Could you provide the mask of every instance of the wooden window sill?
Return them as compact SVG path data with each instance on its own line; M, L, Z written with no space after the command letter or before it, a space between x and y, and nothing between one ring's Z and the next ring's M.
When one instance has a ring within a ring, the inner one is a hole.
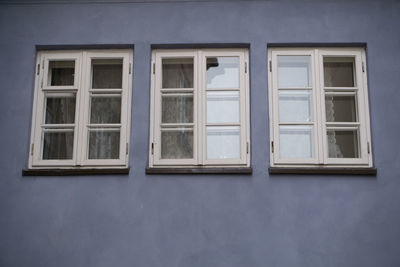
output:
M130 169L129 167L127 168L115 168L93 169L23 169L22 171L22 175L25 176L61 176L84 175L125 175L129 174Z
M373 167L369 168L335 168L331 167L323 168L314 168L308 167L310 168L292 167L270 167L269 169L269 173L272 174L301 174L299 175L306 174L324 174L335 175L339 174L350 175L369 175L376 176L377 172L377 169Z
M153 174L240 174L251 175L252 173L252 167L226 167L204 168L159 168L150 167L146 168L146 174L152 175Z

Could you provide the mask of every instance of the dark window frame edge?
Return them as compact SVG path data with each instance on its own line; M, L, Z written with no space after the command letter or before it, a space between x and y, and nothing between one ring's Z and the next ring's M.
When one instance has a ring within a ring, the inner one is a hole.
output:
M377 170L375 167L363 168L358 168L354 167L350 168L345 167L341 168L337 167L313 168L309 167L310 168L304 167L269 167L268 170L269 174L274 175L286 174L301 175L311 174L314 175L322 174L327 175L360 175L377 176Z
M128 175L130 171L130 167L126 168L110 168L96 169L92 168L82 169L45 169L47 168L39 169L23 169L22 172L22 176L63 176L86 175Z
M147 167L145 171L146 175L156 175L160 174L169 175L192 174L218 174L247 175L252 175L252 167L218 167L196 168L184 168L164 167L166 168L158 167Z

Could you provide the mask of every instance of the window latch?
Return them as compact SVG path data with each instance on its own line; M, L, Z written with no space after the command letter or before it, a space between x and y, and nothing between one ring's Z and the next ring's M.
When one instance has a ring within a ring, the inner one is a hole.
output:
M33 155L34 151L34 145L32 142L31 147L31 155Z
M40 64L38 64L37 67L37 75L39 75L40 69Z
M370 153L370 144L371 143L367 142L367 151L369 155Z
M128 155L129 147L129 143L126 143L126 155Z
M155 74L155 63L153 63L153 74Z
M131 74L132 65L133 64L129 63L129 74Z
M364 62L362 62L362 72L365 72Z
M154 143L152 143L151 146L151 153L153 156L154 152Z
M269 64L269 71L272 72L272 62L270 59Z
M246 145L246 153L249 154L249 142L247 142Z
M247 62L245 62L245 73L247 73Z
M271 141L271 150L273 154L274 152L274 141Z

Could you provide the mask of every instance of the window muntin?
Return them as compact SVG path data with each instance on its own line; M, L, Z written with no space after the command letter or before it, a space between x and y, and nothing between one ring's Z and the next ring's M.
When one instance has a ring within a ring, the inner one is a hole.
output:
M123 167L127 165L128 148L130 103L129 99L131 88L131 76L132 52L128 50L93 50L91 51L43 51L38 53L38 70L36 78L35 94L30 162L30 168L40 168L47 167L51 168L90 167Z
M249 139L248 102L248 86L247 69L245 72L245 61L247 62L247 51L243 49L188 50L153 50L153 59L155 70L152 76L152 117L150 160L150 167L165 166L217 166L232 165L244 166L249 165L249 156L246 147Z
M269 56L271 63L271 69L269 73L271 117L271 166L348 166L348 165L372 167L372 156L370 152L370 135L365 66L361 66L365 60L365 52L361 49L306 49L274 48L269 50Z

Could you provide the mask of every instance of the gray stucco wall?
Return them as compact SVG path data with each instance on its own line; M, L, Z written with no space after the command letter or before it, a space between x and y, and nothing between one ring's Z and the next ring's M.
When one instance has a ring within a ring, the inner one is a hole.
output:
M91 266L180 266L279 266L342 266L400 266L400 144L399 140L400 122L399 114L400 92L400 1L206 1L168 2L163 3L69 4L0 4L0 231L0 266L86 267ZM269 132L267 86L267 44L277 42L367 42L367 52L373 153L378 175L373 177L335 175L331 176L269 175ZM144 175L148 159L150 68L151 44L168 44L172 43L250 43L252 176L208 175ZM23 177L20 172L27 165L34 83L35 45L57 45L62 44L134 44L134 80L133 84L130 176Z

